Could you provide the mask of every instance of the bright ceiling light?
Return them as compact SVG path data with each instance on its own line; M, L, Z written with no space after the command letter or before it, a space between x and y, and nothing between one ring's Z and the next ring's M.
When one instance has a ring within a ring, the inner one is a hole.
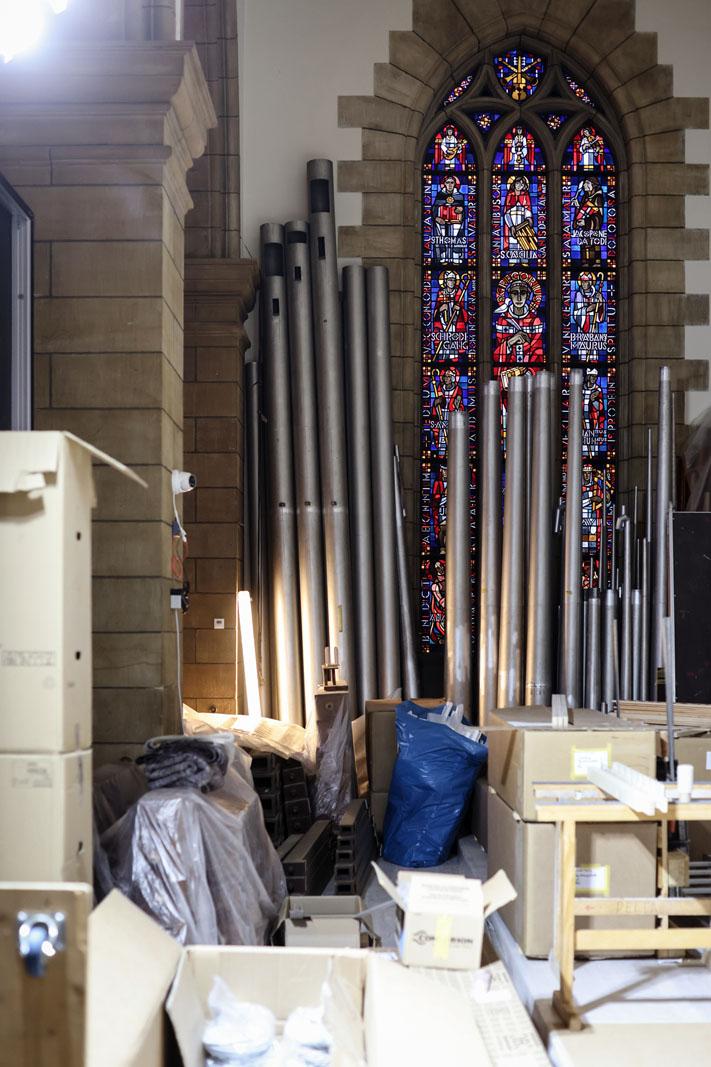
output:
M32 49L38 44L45 30L46 24L46 16L50 13L59 14L67 9L68 0L0 0L0 55L5 63L9 62L14 56Z

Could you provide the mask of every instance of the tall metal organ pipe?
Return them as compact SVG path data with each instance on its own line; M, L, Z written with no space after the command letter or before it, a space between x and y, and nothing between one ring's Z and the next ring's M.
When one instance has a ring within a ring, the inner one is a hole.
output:
M378 657L378 694L382 699L394 695L401 687L399 631L400 621L397 578L394 485L392 474L392 460L394 449L393 435L388 272L386 267L374 266L366 269L366 279L371 427L370 431L372 488L375 511L374 538L374 555L377 647ZM360 433L362 428L356 427L354 431Z
M663 620L666 615L667 585L667 514L672 492L672 408L670 370L665 365L660 371L658 410L657 471L655 506L656 519L653 540L654 566L653 574L654 588L650 674L651 699L655 699L657 671L664 663L663 647L664 637Z
M304 698L307 719L314 710L314 691L322 682L323 651L326 638L322 514L318 443L318 411L311 300L311 282L308 243L308 223L299 220L287 223L285 229L286 279L290 349L295 485Z
M446 646L444 690L445 700L464 705L464 714L469 714L471 707L471 600L470 528L469 523L471 477L469 459L468 413L464 410L450 413L448 431L447 529L445 555L445 569Z
M403 696L407 699L416 699L419 695L419 683L411 607L405 529L405 517L399 463L399 454L396 447L393 459L393 469L396 515L396 536L398 580L400 607L401 654L403 678Z
M566 497L564 545L564 575L562 617L562 647L560 688L565 695L569 707L578 707L581 702L581 611L582 565L581 527L582 519L582 407L583 393L582 370L571 370L568 422Z
M378 697L377 660L374 622L376 617L374 579L372 478L371 473L369 392L365 269L358 264L344 267L342 274L345 362L347 391L349 479L354 606L356 627L355 638L358 692L361 712L365 701Z
M333 168L330 160L310 160L307 166L309 198L309 226L315 351L318 386L319 433L328 633L330 646L339 648L342 678L349 682L351 716L355 715L359 705L356 691L348 502L346 438L344 416L345 400L341 319L333 197Z
M601 692L601 628L602 602L600 590L593 588L588 591L587 610L585 681L585 706L596 710L600 708Z
M632 550L632 519L627 513L626 505L622 505L618 526L623 532L623 558L622 607L620 654L620 694L622 700L632 700L632 575L633 571Z
M301 686L300 624L297 567L296 531L289 365L286 286L284 272L284 231L282 226L269 223L260 228L260 242L262 273L261 302L261 347L265 376L265 394L267 423L268 495L271 595L271 625L273 656L272 696L278 719L303 725L304 713Z
M530 505L529 532L525 696L525 705L550 705L552 689L552 649L551 630L552 596L551 554L553 522L550 451L553 378L548 372L541 372L533 380L532 406L527 406L527 421L531 421L531 454L528 466Z
M481 489L480 504L481 537L479 599L479 724L485 727L489 713L497 706L500 585L501 561L501 500L500 389L498 381L488 381L483 385L479 473Z
M265 450L261 403L261 381L262 367L261 360L253 359L245 363L245 422L246 428L248 536L248 569L245 575L245 587L250 590L256 609L254 620L257 667L261 707L265 715L271 715L269 683L270 676L268 622L269 615L267 587L268 583L263 458Z
M498 671L497 707L521 705L522 683L524 621L523 617L525 508L524 480L525 476L525 397L523 379L513 378L509 381L507 419L503 543L502 547L500 625Z

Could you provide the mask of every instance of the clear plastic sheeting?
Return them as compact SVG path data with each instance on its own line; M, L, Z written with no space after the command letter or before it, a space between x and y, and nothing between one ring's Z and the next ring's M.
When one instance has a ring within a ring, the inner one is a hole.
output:
M695 420L690 428L686 446L683 453L684 464L689 490L687 511L711 511L711 406L704 413Z
M315 818L327 818L337 821L353 798L354 764L351 724L348 703L343 694L337 694L318 700L316 713L310 717L306 730L308 749L312 763L317 769L312 798L312 810Z
M211 735L221 731L229 731L236 745L249 749L252 753L265 754L271 753L286 759L294 758L304 765L308 774L316 771L308 749L306 729L300 725L282 722L274 719L211 713L198 713L184 703L183 708L183 723L185 734L190 736Z
M106 852L116 886L182 944L209 944L262 945L287 891L281 863L265 829L260 801L244 775L249 773L238 755L238 768L229 767L222 788L205 795L190 787L153 790L142 797L120 821L103 835L101 843Z
M133 761L126 760L115 764L107 764L96 769L93 775L93 807L94 821L98 834L102 834L121 818L130 808L147 790L145 776Z

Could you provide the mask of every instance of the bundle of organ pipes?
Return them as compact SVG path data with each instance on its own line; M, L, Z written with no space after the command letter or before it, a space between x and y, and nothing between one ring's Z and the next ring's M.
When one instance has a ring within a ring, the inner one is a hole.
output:
M307 169L309 220L261 226L260 349L258 359L246 364L248 586L257 605L257 639L263 709L274 717L301 724L314 712L313 692L322 682L323 649L337 647L342 679L348 681L352 715L358 715L369 698L419 695L407 577L401 491L393 441L388 273L385 267L346 266L342 273L342 299L339 288L331 161L311 160Z
M554 376L546 372L509 379L506 412L505 489L501 503L501 406L499 381L483 386L481 431L479 440L480 576L478 595L479 687L479 723L484 724L493 708L516 705L550 705L553 692L564 693L568 705L612 711L621 701L654 699L659 668L673 661L672 571L670 565L670 528L673 493L673 415L669 368L660 368L655 485L652 429L648 429L644 517L638 507L640 495L635 485L632 507L610 505L609 485L596 486L583 452L584 390L581 370L570 372L566 445L567 460L559 472L557 465L560 432ZM593 495L594 511L607 517L598 526L595 560L589 565L589 589L582 584L583 491ZM673 670L667 669L667 682L673 689Z

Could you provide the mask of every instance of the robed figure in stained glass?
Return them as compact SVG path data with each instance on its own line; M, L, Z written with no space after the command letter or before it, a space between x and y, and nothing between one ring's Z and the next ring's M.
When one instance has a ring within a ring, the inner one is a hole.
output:
M602 189L598 181L591 177L585 177L580 182L573 201L574 207L573 228L580 231L598 232L602 229L604 201Z
M436 341L435 356L448 356L464 350L468 315L464 302L466 286L468 279L466 275L462 278L455 270L443 270L439 276L439 288L437 294L434 313L434 334Z
M523 170L533 170L535 159L535 145L522 126L516 126L504 137L503 162L504 169Z
M460 192L461 182L455 173L448 173L442 182L434 199L433 212L435 235L434 247L436 259L440 262L460 263L464 260L464 241L460 237L464 221L464 195Z
M434 451L442 457L446 455L448 422L450 412L464 409L464 401L459 372L453 367L447 367L435 379L433 383L434 398L431 409Z
M537 248L537 240L534 228L534 218L528 178L524 175L514 175L509 178L504 205L503 247L509 258L515 258L517 254L533 251Z
M448 170L463 170L466 165L466 152L467 142L461 138L455 126L449 124L435 137L434 154L434 162L436 167L441 167Z
M573 168L591 169L603 166L605 162L605 144L603 139L593 127L584 127L580 132L579 136L574 139L573 148Z
M443 642L445 635L445 620L446 616L445 605L445 568L443 560L436 560L434 564L434 577L431 584L430 615L430 639L433 644L439 644Z
M584 416L583 437L583 444L585 452L591 455L601 450L605 442L605 420L604 393L599 381L599 377L597 369L593 367L587 367L583 391Z
M543 324L537 312L541 302L541 286L529 272L515 271L501 279L497 288L498 306L495 313L495 334L494 361L508 363L544 363Z
M603 291L603 276L600 272L596 277L591 271L582 271L579 276L573 306L573 319L578 330L585 334L595 334L600 332L602 325L606 319L606 303Z

